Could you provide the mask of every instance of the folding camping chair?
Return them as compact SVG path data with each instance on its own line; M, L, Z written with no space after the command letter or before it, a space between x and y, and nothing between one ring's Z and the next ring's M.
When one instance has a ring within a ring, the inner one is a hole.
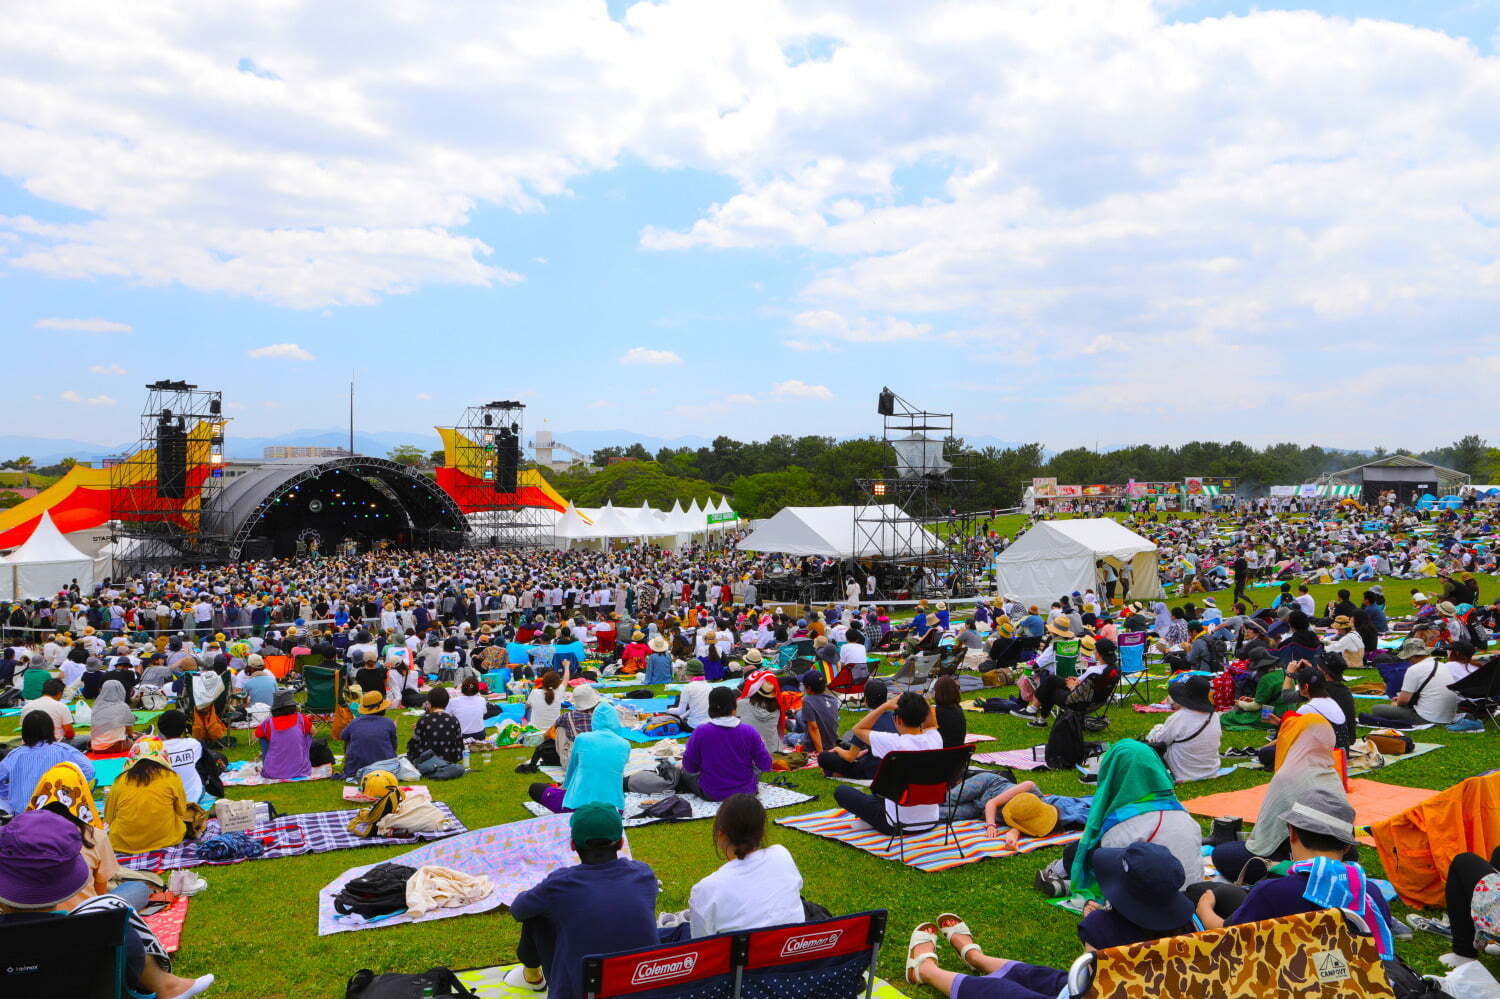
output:
M933 670L939 659L939 653L929 652L912 655L889 679L892 683L902 683L909 689L913 689L920 685L924 693L932 678Z
M1466 678L1448 686L1459 698L1458 707L1460 711L1485 723L1494 723L1500 730L1500 655L1491 659Z
M1120 668L1120 682L1127 690L1120 696L1125 700L1133 693L1142 704L1148 703L1150 695L1150 679L1145 660L1147 637L1145 632L1131 632L1118 635L1117 645ZM1140 690L1143 683L1145 687L1145 694Z
M863 671L863 675L857 678L852 664L842 664L836 673L828 678L827 691L845 701L862 699L868 678L868 664Z
M1073 964L1063 996L1079 999L1150 995L1162 997L1276 996L1280 999L1395 999L1374 940L1362 918L1347 910L1329 909L1105 949L1080 956Z
M0 929L0 994L38 999L117 999L126 994L124 937L128 915L123 909L63 917L51 913L28 918L10 917Z
M895 830L887 845L898 842L898 855L904 863L904 839L905 835L931 832L941 826L945 828L944 846L951 835L957 845L959 839L953 829L953 810L939 808L939 818L933 822L908 824L900 821L900 808L932 805L941 806L950 788L964 781L975 748L972 743L937 749L888 752L881 760L871 786L871 794L895 803L897 820L894 824ZM959 843L959 855L964 856Z
M722 934L676 944L583 958L583 994L590 999L685 999L702 996L711 999L784 999L789 996L807 996L822 999L870 999L888 915L886 910L873 910L827 920Z
M312 665L304 668L303 675L306 686L305 711L316 724L331 724L338 707L344 702L344 682L343 669L336 667Z

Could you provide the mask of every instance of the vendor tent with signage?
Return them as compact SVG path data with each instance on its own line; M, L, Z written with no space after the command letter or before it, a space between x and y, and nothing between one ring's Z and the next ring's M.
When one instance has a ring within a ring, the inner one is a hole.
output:
M1128 597L1132 600L1161 598L1163 594L1158 571L1157 546L1109 518L1040 521L995 559L1000 592L1017 596L1022 603L1045 607L1061 595L1093 589L1102 595L1104 591L1097 569L1098 562L1107 562L1118 570L1129 566L1131 583Z

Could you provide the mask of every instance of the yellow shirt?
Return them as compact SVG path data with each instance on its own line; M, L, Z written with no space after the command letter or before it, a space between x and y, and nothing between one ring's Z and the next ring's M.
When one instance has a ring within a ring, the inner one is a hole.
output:
M188 809L183 786L176 773L169 770L144 786L135 784L122 775L111 787L105 810L110 842L118 854L135 854L169 847L179 843L185 838Z

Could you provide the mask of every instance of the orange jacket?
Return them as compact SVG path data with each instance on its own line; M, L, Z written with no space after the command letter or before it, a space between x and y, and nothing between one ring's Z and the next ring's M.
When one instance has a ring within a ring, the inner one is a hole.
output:
M1488 858L1500 842L1500 771L1486 776L1471 778L1397 815L1370 828L1387 876L1403 901L1414 907L1445 906L1444 882L1449 868L1456 855L1467 851Z

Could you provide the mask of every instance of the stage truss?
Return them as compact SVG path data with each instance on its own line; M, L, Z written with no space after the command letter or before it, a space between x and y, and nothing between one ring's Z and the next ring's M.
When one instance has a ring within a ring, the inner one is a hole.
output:
M224 423L221 392L178 381L163 380L148 385L136 443L110 465L110 523L116 570L131 574L192 562L221 562L228 556L228 538L202 531L201 513L206 491L217 485L223 469Z
M525 404L514 401L497 401L467 408L454 429L458 432L456 466L482 470L477 478L454 486L451 497L468 513L469 546L508 549L539 547L552 544L553 524L549 511L521 505L519 479L523 453Z

